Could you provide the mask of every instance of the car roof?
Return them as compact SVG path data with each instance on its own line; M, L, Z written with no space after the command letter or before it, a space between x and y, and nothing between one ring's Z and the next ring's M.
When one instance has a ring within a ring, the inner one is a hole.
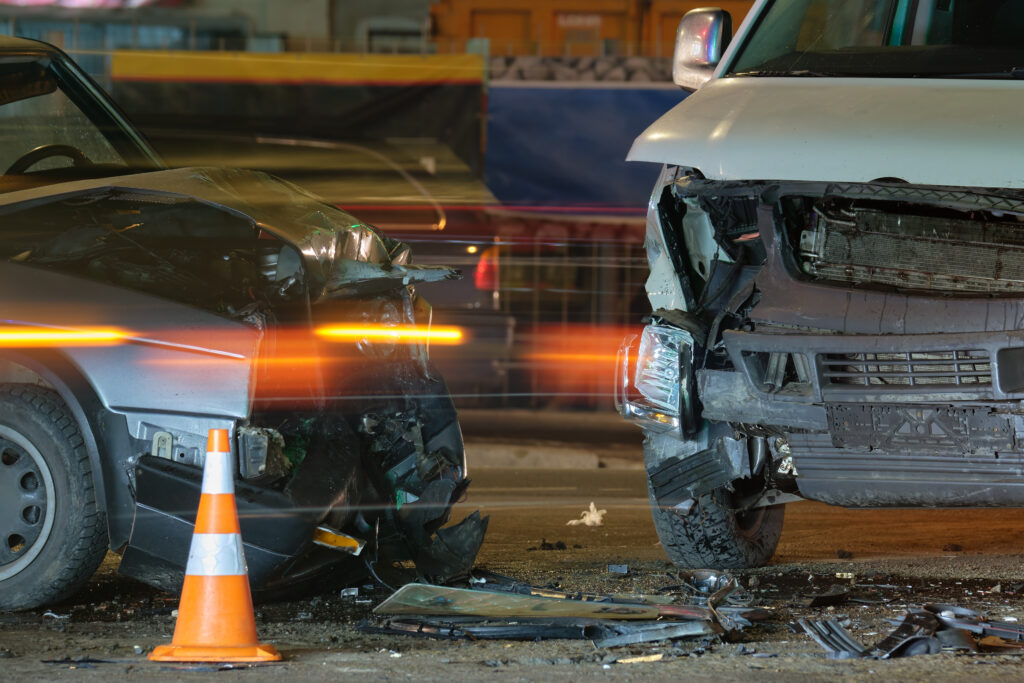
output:
M0 35L0 54L7 52L15 53L34 52L58 53L58 49L51 45L40 41L24 38L4 35Z

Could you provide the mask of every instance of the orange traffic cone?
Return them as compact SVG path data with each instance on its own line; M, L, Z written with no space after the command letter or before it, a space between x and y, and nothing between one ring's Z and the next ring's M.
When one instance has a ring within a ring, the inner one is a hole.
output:
M200 502L179 605L179 612L172 643L155 648L148 658L154 661L176 661L255 662L280 660L281 656L272 646L258 643L251 595L249 587L235 500L233 471L227 429L210 429Z

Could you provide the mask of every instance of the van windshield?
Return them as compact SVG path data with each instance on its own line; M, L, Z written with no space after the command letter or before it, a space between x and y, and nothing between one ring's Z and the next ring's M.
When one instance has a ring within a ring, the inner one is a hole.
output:
M775 0L759 18L725 75L737 76L799 76L1024 78L1024 0Z

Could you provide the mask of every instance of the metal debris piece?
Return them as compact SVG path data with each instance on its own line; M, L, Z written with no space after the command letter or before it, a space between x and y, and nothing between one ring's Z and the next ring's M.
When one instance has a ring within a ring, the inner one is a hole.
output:
M941 624L935 615L925 610L911 609L897 628L873 646L867 648L854 639L850 633L836 620L812 620L800 619L798 623L804 630L811 637L828 652L830 658L839 659L866 657L880 659L909 656L920 654L933 654L941 651L942 643L933 636Z
M507 618L516 617L584 617L606 619L639 620L667 617L713 621L716 617L711 609L696 606L632 604L571 600L471 589L463 589L412 583L403 586L375 609L374 614L385 615L470 616Z
M606 623L584 629L597 648L608 648L634 644L721 634L724 629L710 622L699 621L679 622L659 622L649 623Z
M1024 642L1024 625L1008 621L989 621L984 615L972 610L954 605L942 604L925 604L924 609L933 614L946 626L950 628L959 628L976 634L991 635L1013 642Z
M940 641L943 651L964 651L977 652L979 648L969 632L962 629L954 628L943 628L936 632L935 637Z
M357 597L359 594L359 587L348 587L340 591L339 597L345 598L346 597Z
M557 639L587 639L586 629L590 620L552 619L530 619L502 620L456 617L440 619L410 616L394 619L387 619L380 623L374 623L364 618L356 627L363 632L385 634L401 634L442 639L500 640L518 640L527 641Z
M624 575L629 573L628 565L622 564L609 564L607 567L609 573Z
M604 509L598 510L592 500L589 505L589 509L581 512L579 519L574 519L567 522L566 525L571 526L575 526L582 525L590 527L603 526L603 517L608 511Z
M828 652L829 658L836 659L858 658L867 656L867 649L860 643L834 619L822 620L811 620L801 619L797 622L802 629L824 649Z

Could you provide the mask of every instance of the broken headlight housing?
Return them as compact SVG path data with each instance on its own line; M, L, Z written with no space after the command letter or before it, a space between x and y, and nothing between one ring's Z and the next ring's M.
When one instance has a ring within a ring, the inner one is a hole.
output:
M649 325L643 330L638 343L635 336L627 339L619 353L620 376L616 394L616 406L623 416L657 431L681 431L688 435L696 429L694 380L692 365L694 350L693 337L683 329L660 325Z

